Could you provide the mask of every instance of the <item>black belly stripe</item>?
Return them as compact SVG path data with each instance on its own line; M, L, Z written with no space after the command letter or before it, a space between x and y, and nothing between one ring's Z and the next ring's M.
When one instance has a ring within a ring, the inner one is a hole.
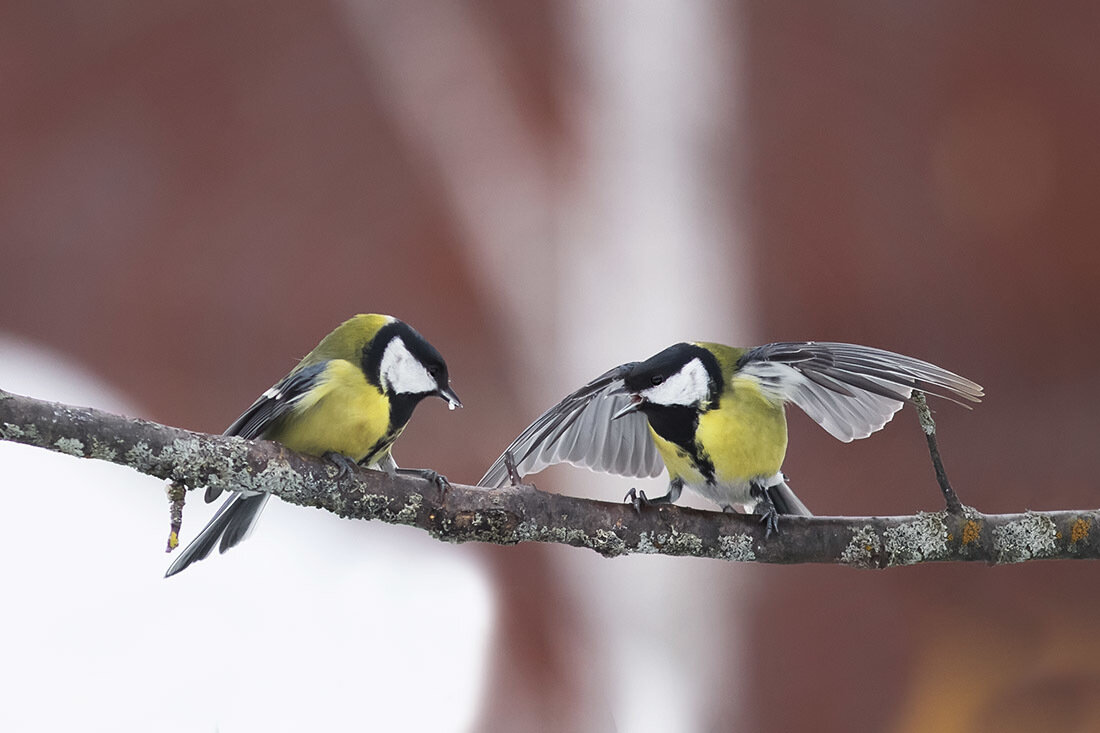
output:
M365 465L371 465L382 459L389 451L404 429L416 406L426 395L421 393L413 395L391 395L387 397L390 415L388 428L386 432L370 449L366 457L360 462Z
M680 448L689 456L694 466L708 483L713 483L715 478L713 461L694 437L698 426L698 412L694 407L678 406L659 406L648 404L641 409L646 415L653 429L659 436Z
M371 447L365 459L360 462L366 465L372 465L380 460L389 452L400 433L400 429L396 432L391 429Z
M696 450L690 453L697 468L708 484L715 484L715 471L713 462L708 453L705 452L699 444L695 441L694 446Z

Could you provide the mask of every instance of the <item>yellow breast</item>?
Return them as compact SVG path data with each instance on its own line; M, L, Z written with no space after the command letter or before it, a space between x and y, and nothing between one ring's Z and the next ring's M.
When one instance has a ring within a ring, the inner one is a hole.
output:
M295 451L320 456L327 452L337 452L358 461L367 457L371 450L387 433L390 416L388 400L379 389L368 382L359 368L345 360L333 360L320 376L317 385L297 403L293 411L283 423L266 437L280 442ZM388 452L388 445L372 457L372 462L379 460Z
M787 429L783 405L765 398L754 381L734 375L722 397L718 408L707 411L700 416L695 439L710 457L718 480L724 482L737 482L759 477L769 477L780 471L787 447Z

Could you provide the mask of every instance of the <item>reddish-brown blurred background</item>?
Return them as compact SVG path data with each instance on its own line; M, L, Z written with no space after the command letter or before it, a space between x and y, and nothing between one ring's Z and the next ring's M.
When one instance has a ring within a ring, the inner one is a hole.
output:
M1100 263L1100 6L1090 3L639 3L595 10L585 3L470 1L458 3L5 3L0 13L0 330L65 352L129 395L152 419L216 433L340 319L361 310L393 313L417 326L446 356L467 409L453 420L423 409L398 448L402 464L433 466L457 481L473 482L511 437L560 392L620 360L647 356L661 341L594 357L574 337L639 327L654 309L695 307L674 338L846 340L899 350L943 364L983 383L989 399L971 413L939 405L944 458L962 499L988 512L1097 506L1096 409ZM1100 730L1100 596L1093 563L1043 563L1003 568L936 566L867 573L831 567L733 567L715 563L701 572L740 581L652 590L655 606L633 605L623 623L687 595L684 628L701 622L690 603L706 607L711 660L694 693L692 727L704 730ZM576 550L527 546L484 549L498 588L498 618L479 730L591 729L608 725L607 689L622 670L595 657L608 630L574 577ZM939 509L938 494L911 413L871 440L841 446L798 415L785 472L819 514L880 514ZM654 181L692 187L707 220L674 229L677 239L601 241L604 206L661 223L661 213L628 164L659 141L685 133L689 158L648 163ZM674 261L683 251L729 274L728 288L692 274L629 281L637 295L601 298L600 282L621 283L646 262ZM709 564L680 559L660 566L653 583ZM670 693L658 674L643 700ZM666 671L693 667L690 647ZM588 323L576 300L597 304ZM620 566L595 559L604 577Z

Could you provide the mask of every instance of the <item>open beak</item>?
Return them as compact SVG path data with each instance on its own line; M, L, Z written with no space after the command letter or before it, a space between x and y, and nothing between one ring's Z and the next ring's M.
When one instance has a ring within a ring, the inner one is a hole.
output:
M436 394L447 401L450 410L453 410L457 407L461 407L463 406L457 395L449 385L439 389Z
M611 420L617 419L631 413L635 412L641 408L644 403L642 399L639 395L630 395L630 402L611 416Z

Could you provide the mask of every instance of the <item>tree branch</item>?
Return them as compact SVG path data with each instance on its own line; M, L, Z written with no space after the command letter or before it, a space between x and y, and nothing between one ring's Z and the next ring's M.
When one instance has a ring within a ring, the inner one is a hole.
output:
M759 518L673 506L650 507L637 514L630 505L545 493L527 485L493 490L452 483L445 491L428 479L362 469L336 479L337 467L323 459L297 454L276 443L197 433L100 411L18 396L0 390L0 438L80 457L105 460L190 487L211 486L269 492L292 504L319 507L341 516L416 526L442 541L505 544L533 541L588 547L607 557L636 553L680 555L773 563L840 563L867 569L936 561L981 561L996 564L1041 559L1100 558L1100 511L1058 511L986 516L972 509L894 517L782 517L780 533L765 541Z

